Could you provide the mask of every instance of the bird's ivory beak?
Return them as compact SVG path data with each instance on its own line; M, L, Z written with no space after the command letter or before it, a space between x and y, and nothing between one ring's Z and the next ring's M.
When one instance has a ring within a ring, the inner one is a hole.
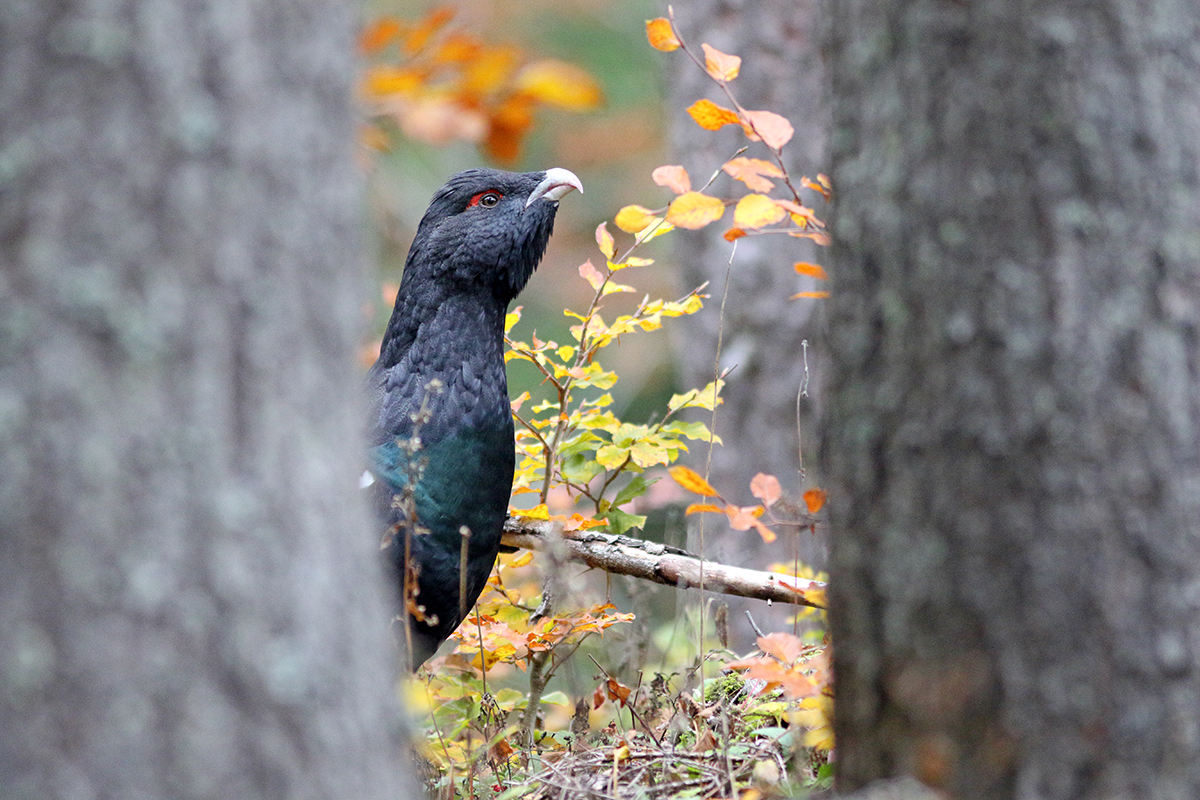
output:
M582 184L578 177L570 171L562 168L552 168L545 171L545 176L530 195L525 206L527 208L540 198L550 201L557 201L574 189L583 194Z

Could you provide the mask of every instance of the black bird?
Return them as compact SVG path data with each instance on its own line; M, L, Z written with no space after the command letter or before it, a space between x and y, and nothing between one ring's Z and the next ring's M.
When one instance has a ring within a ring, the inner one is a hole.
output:
M437 192L420 223L408 255L394 309L382 341L381 354L366 378L372 409L369 432L371 487L375 506L388 531L384 543L403 593L408 552L417 575L415 603L421 610L408 616L412 666L415 670L453 632L484 587L496 559L512 485L515 462L514 433L503 355L504 320L508 305L524 287L544 254L561 197L582 186L572 172L557 167L542 172L512 173L480 168L457 173ZM466 537L465 576L460 575Z

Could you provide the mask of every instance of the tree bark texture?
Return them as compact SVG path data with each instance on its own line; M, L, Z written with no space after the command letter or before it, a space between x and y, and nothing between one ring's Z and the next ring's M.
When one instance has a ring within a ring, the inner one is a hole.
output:
M1138 3L880 2L842 0L829 4L833 179L838 193L830 328L833 369L823 462L831 475L831 623L835 650L839 781L846 790L889 775L911 774L960 798L1179 798L1200 796L1200 138L1200 24L1194 3L1166 0Z
M360 464L357 372L353 361L360 311L359 186L354 162L354 5L326 0L94 0L7 0L0 8L0 779L4 798L385 798L403 791L386 594L356 484Z
M674 252L684 286L690 289L708 280L710 299L701 313L681 319L676 328L675 348L684 386L702 386L713 380L719 335L721 340L720 369L732 368L716 418L716 431L726 444L713 452L710 480L730 501L744 505L755 502L748 487L756 472L774 473L794 495L800 490L797 397L805 375L801 341L816 345L818 301L788 299L803 287L791 266L796 260L821 261L824 250L805 241L779 236L742 237L730 268L730 244L721 237L731 223L727 219L698 232L676 234ZM827 116L823 87L824 69L818 50L817 0L703 0L676 7L676 25L698 53L702 42L743 58L741 73L731 87L744 108L770 110L788 117L797 132L784 150L785 162L794 179L824 171ZM765 147L749 143L737 125L713 132L702 129L682 110L704 96L725 107L729 103L713 82L680 52L671 56L670 145L698 188L742 146L751 145L745 156L771 160ZM763 552L752 535L731 533L707 556L724 560ZM824 541L806 532L801 537L800 559L820 569L826 560ZM816 429L810 400L802 401L804 445L815 456ZM721 174L710 193L739 198L747 187ZM810 346L810 390L816 390L818 356ZM704 448L694 448L693 465L702 470ZM728 274L728 288L723 321L719 315ZM815 467L815 457L804 466Z

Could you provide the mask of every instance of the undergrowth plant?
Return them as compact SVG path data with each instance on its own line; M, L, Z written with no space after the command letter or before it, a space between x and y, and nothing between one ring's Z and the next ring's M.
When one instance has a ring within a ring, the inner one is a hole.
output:
M656 761L658 780L712 788L711 796L727 796L753 783L772 782L755 764L771 762L783 770L795 752L807 753L807 771L792 769L811 783L828 782L831 698L826 645L779 632L760 637L757 656L717 658L734 678L707 682L698 693L683 691L692 674L682 665L671 675L643 676L645 685L625 686L597 663L598 683L590 698L546 691L551 678L588 638L634 618L605 601L568 609L533 577L530 552L502 556L482 598L455 634L456 652L428 663L411 692L414 705L427 711L427 757L439 769L439 792L474 797L521 797L552 769L559 782L568 778L547 760L598 753L612 794L623 775L632 780L635 753L722 752L718 770L709 771L709 756ZM647 521L630 506L656 480L646 470L665 467L678 484L702 497L686 513L723 513L734 530L755 530L769 543L780 528L811 528L825 498L820 488L807 488L801 506L784 504L778 479L759 474L750 488L761 503L747 508L730 504L697 472L674 462L694 444L720 444L711 429L725 376L671 398L653 422L619 419L611 391L619 376L602 364L606 348L700 310L708 296L703 285L674 300L643 297L629 313L612 314L607 304L613 295L638 294L633 276L652 265L642 246L677 229L695 230L718 221L733 207L732 224L723 235L732 245L745 236L784 235L828 244L824 225L802 193L828 201L831 187L826 176L792 178L782 156L794 132L788 120L772 111L744 109L731 89L742 60L703 43L699 54L679 36L672 17L647 22L649 44L663 52L681 51L714 81L728 101L728 107L700 99L686 111L705 130L739 124L749 143L721 165L697 189L683 166L661 165L651 177L675 196L656 208L630 204L614 215L615 228L632 238L620 246L605 222L595 229L600 258L580 265L578 274L593 289L584 309L567 309L570 339L559 343L522 329L520 306L506 317L507 361L526 361L541 374L548 396L535 402L527 392L512 401L518 455L511 512L517 518L554 521L565 532L596 528L615 535L635 531ZM404 117L435 102L482 113L496 138L485 139L494 155L512 154L520 138L503 130L505 112L546 102L583 109L582 95L563 95L573 70L559 63L526 73L479 40L456 38L440 11L417 24L375 24L364 39L364 49L377 56L389 46L398 48L400 62L374 62L365 84L376 121L394 117L401 130L416 125ZM499 663L527 673L528 691L487 685ZM709 189L722 171L750 190L739 198L717 197ZM795 272L821 281L828 276L817 263L795 262ZM685 408L709 412L709 423L680 417ZM609 723L588 737L595 715L606 709ZM793 299L827 297L827 292L801 291ZM467 51L486 57L484 66L472 65ZM763 159L743 155L749 148L761 148ZM524 115L520 135L533 119ZM550 500L568 499L566 510Z

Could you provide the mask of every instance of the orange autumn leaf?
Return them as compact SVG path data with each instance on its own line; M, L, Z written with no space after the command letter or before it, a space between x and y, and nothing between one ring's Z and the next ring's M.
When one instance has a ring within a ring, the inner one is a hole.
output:
M739 507L729 504L724 509L728 519L730 527L734 530L749 530L753 528L759 533L764 542L769 543L776 539L775 533L763 524L759 519L765 510L762 506L744 507Z
M607 698L612 701L618 702L624 707L631 693L631 689L612 678L608 678L604 686L606 690Z
M521 53L517 48L509 46L497 46L484 49L473 58L464 71L461 86L462 93L468 97L483 97L497 92L505 86L516 70L521 58Z
M648 40L651 46L663 52L672 52L680 47L681 43L675 35L669 20L665 18L657 18L646 22L646 31Z
M685 511L685 516L697 513L725 513L723 508L712 504L699 503L695 504L690 504ZM372 362L377 355L372 358Z
M599 85L587 71L577 66L558 60L548 59L535 62L523 67L516 77L515 85L516 89L547 105L578 112L591 110L599 106L604 98Z
M715 131L727 124L735 124L741 121L734 111L720 106L706 99L702 99L697 101L687 109L688 114L705 130Z
M796 262L793 267L798 274L809 276L821 280L827 280L828 276L825 270L819 265L807 262Z
M728 242L732 242L747 235L745 230L735 227L728 230L723 234L723 238Z
M768 508L778 501L782 495L782 490L778 479L772 475L758 472L753 478L750 486L752 494L761 501Z
M734 80L738 75L742 59L740 57L724 53L705 43L702 48L705 55L706 69L709 75L718 81L725 82Z
M385 17L378 20L366 28L360 36L360 48L364 53L373 54L381 50L394 40L403 28L397 18Z
M600 250L605 255L608 260L612 260L615 255L615 241L613 237L607 230L606 223L602 222L597 227L595 233L595 237Z
M522 141L533 125L533 101L520 95L513 95L497 106L491 109L487 120L488 128L483 141L483 148L493 159L506 164L513 162L519 154Z
M456 11L447 7L439 7L431 11L422 22L405 36L404 48L410 55L422 49L429 40L448 23L453 19Z
M627 233L635 234L642 231L656 220L654 213L650 210L639 205L627 205L620 210L615 217L614 221L618 228Z
M770 198L761 194L752 194L744 196L737 204L734 213L734 223L737 228L759 228L779 222L786 216L786 211Z
M571 515L563 524L563 531L586 530L592 528L604 527L608 524L606 521L582 516L579 512Z
M802 292L799 292L791 296L790 299L825 299L830 297L830 292L826 291L806 291Z
M674 199L667 210L667 221L677 227L693 230L699 229L719 219L723 216L725 205L722 200L705 195L699 192L687 192Z
M683 465L674 465L667 470L675 482L685 489L701 496L717 496L718 492L701 476L693 470Z
M677 165L665 165L653 169L652 178L656 184L672 190L677 194L683 194L691 190L690 177L684 167Z
M814 488L808 490L803 493L803 498L810 513L816 514L824 506L827 496L825 491L818 488Z
M812 190L816 191L822 195L826 201L831 200L831 193L828 187L828 178L825 179L825 185L813 181L806 177L801 177L801 185ZM819 176L820 179L825 176Z
M722 170L735 179L740 180L753 191L762 193L769 192L774 188L774 183L769 179L775 177L783 177L784 173L776 164L760 159L740 157L729 160L722 166Z
M452 64L463 65L473 60L484 50L484 45L475 37L465 33L456 31L448 33L438 44L437 48L431 55L431 60L436 64Z
M831 237L826 233L818 231L813 232L803 231L790 231L788 235L798 238L807 238L811 239L817 244L821 246L829 246L831 243Z
M787 143L792 137L794 133L794 128L786 118L773 112L765 111L745 111L745 120L741 120L747 136L754 141L762 140L767 146L777 150Z
M792 665L804 654L805 646L800 638L792 634L776 632L758 638L756 642L759 648L766 654L776 659L784 665Z

